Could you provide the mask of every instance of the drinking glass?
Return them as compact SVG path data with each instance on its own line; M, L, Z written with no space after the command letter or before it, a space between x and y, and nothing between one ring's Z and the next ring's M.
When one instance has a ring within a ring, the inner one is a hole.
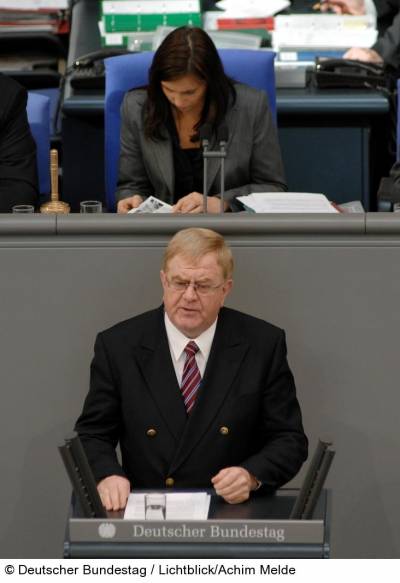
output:
M155 494L145 494L145 520L165 520L166 514L166 498L165 494L153 493Z
M20 213L18 214L24 213L22 214L30 213L34 213L35 210L33 205L26 204L22 204L20 205L14 205L12 208L12 213Z
M80 212L83 213L102 213L102 204L100 201L92 200L86 200L88 201L84 201L80 202Z

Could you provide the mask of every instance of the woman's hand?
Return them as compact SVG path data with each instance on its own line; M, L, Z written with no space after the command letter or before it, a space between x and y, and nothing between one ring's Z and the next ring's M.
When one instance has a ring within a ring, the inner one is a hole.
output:
M174 213L203 213L203 195L197 192L193 192L183 197L174 205L172 209ZM207 197L207 212L212 213L219 213L221 209L221 199L215 196ZM228 210L228 203L224 200L224 211Z
M133 195L133 196L120 200L117 205L117 212L120 213L126 213L130 210L134 208L136 208L142 203L144 199L139 195Z

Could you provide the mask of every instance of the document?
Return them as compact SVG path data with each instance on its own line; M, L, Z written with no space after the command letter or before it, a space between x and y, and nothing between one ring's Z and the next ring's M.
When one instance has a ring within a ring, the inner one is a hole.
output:
M206 520L208 515L211 496L205 492L187 493L173 492L169 493L159 492L147 492L142 493L130 493L124 515L124 519L135 520Z
M238 18L249 17L266 17L271 16L289 7L291 3L287 0L268 0L268 3L263 0L248 0L245 3L241 0L220 0L217 6L225 12L219 14L224 17Z
M317 193L276 192L271 192L267 193L254 193L236 198L245 206L247 210L258 213L338 213L339 211L333 207L325 195Z
M68 8L69 4L68 0L0 0L0 9L2 8L16 10L48 10L52 9L63 10Z
M138 213L172 213L172 206L155 197L151 196L145 200L136 208L132 209L128 212L129 214Z
M289 48L301 50L312 49L346 49L354 46L361 47L370 47L375 42L377 35L374 18L369 14L359 16L326 14L302 14L298 15L278 15L275 19L275 28L273 34L273 49L278 50Z

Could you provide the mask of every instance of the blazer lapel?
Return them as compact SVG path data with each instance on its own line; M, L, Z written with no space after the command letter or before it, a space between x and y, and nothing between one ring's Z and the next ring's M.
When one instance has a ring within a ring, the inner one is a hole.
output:
M151 157L153 158L155 167L158 171L160 182L165 184L167 189L168 189L171 201L173 196L175 186L174 182L174 165L172 147L172 143L165 129L166 139L154 141L155 140L149 140L149 146Z
M163 308L160 308L155 327L147 332L143 338L141 347L137 355L137 360L142 372L143 376L162 417L171 434L178 440L179 440L184 430L187 419L187 415L176 377L175 372L171 358L164 322Z
M226 148L229 157L229 148L236 129L238 114L237 106L235 105L229 109L225 117L225 123L227 126L229 131L229 135ZM217 176L217 174L220 168L220 158L211 158L208 160L207 193L209 193ZM210 150L215 150L219 149L216 135L214 132L210 144ZM220 192L220 184L216 184L214 188L216 192Z
M182 437L169 471L171 475L186 459L207 430L228 396L234 380L239 372L244 357L248 349L248 342L236 331L224 321L224 314L221 312L207 365L195 406L187 421Z

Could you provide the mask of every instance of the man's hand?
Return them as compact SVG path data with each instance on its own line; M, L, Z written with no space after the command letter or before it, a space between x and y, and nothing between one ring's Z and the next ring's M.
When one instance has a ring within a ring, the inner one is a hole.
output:
M136 208L142 203L144 199L139 195L133 195L133 196L120 200L117 205L117 212L120 213L126 213L130 210L134 208Z
M220 470L217 475L213 477L211 481L217 494L223 497L225 501L231 504L235 504L246 501L249 497L251 491L257 489L257 481L245 468L233 466Z
M325 12L332 9L335 13L340 14L361 15L365 14L365 4L364 0L322 0L320 3L320 8L321 12Z
M193 192L181 198L173 207L173 213L199 213L203 212L203 195L197 192ZM219 213L221 208L221 200L217 197L213 196L207 198L207 212L212 213ZM224 210L227 210L228 206L228 202L224 201Z
M97 487L102 503L106 510L111 511L121 510L125 508L130 491L130 484L129 480L121 476L113 475L105 478L98 483Z
M379 64L383 64L383 59L375 50L366 48L350 48L343 56L343 58Z

